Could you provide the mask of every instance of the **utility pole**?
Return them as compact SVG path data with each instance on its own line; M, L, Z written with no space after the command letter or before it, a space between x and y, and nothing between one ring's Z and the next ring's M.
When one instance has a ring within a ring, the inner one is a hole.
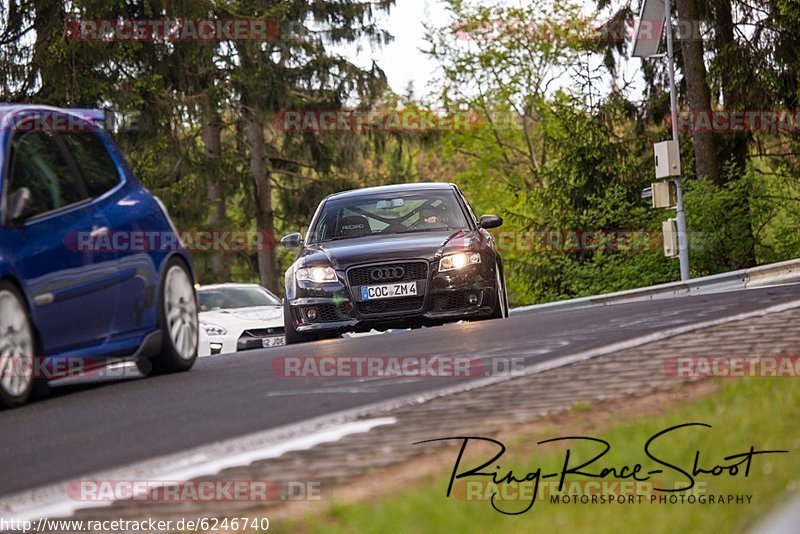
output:
M674 67L673 44L673 35L671 21L671 0L665 0L665 26L667 46L668 73L670 89L671 117L672 135L673 141L679 144L677 98ZM676 188L677 203L676 208L676 220L678 232L679 259L681 280L685 281L689 279L688 237L683 202L683 192L681 176L675 176L674 180Z
M669 168L679 169L675 172L668 171L669 177L675 184L676 201L674 207L676 211L675 223L677 231L677 242L681 281L689 280L688 236L683 201L683 189L680 175L678 117L673 45L673 35L671 21L671 0L643 0L640 12L639 22L636 30L632 55L636 57L647 58L661 56L657 53L661 37L661 33L656 37L652 31L655 24L659 19L664 23L658 28L665 28L667 49L666 57L668 70L671 112L672 140L675 146L678 162L669 161ZM657 173L659 165L656 161Z

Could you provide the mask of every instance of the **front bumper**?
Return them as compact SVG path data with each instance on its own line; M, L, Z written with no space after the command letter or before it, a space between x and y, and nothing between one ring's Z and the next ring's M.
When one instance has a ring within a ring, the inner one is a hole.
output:
M272 347L285 345L285 337L284 326L277 327L250 329L246 330L237 338L236 351L241 351Z
M418 286L422 288L423 294L417 297L401 297L372 300L368 304L357 298L359 285L352 283L351 270L374 266L370 265L359 265L337 273L339 281L321 284L301 282L294 287L295 298L288 300L288 312L297 332L353 332L435 325L465 319L476 319L490 316L496 308L497 295L494 258L488 256L479 264L467 266L460 270L441 273L435 271L436 262L432 264L424 260L408 260L401 262L382 262L379 266L425 262L427 267L425 278L417 278Z
M282 338L283 342L278 343L274 345L270 342L270 347L283 345L285 344L284 328L280 327L265 327L253 328L236 333L229 333L223 336L208 336L204 334L200 336L199 356L212 356L216 355L263 348L270 348L264 346L264 339Z

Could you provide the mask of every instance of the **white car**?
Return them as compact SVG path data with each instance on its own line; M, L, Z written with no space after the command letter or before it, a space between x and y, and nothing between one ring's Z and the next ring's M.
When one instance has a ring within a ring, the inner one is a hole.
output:
M260 285L227 283L213 285L199 286L198 291L200 333L199 340L199 356L207 356L259 348L281 346L285 345L283 314L283 307L281 299Z

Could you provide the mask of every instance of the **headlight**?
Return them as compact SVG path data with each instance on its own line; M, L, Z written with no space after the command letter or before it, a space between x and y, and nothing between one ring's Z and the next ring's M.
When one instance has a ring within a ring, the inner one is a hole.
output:
M439 272L443 272L447 271L460 269L468 265L481 263L481 258L479 253L472 252L474 253L458 253L452 254L442 257L439 263Z
M324 267L318 266L316 267L306 267L297 269L296 274L296 279L300 281L323 282L334 282L339 281L333 268L326 266Z
M220 326L208 323L202 323L201 321L200 325L205 331L208 336L223 336L227 334L227 330Z

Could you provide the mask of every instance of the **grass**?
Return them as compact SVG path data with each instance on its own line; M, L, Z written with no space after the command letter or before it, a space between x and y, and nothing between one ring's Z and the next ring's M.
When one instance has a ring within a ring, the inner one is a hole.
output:
M425 532L482 532L488 529L506 532L529 532L533 529L552 528L565 532L720 532L743 531L800 488L800 386L794 378L727 381L712 395L670 410L659 416L641 418L598 431L580 433L607 440L612 450L588 469L596 473L600 468L641 463L645 471L660 467L644 454L644 445L651 436L668 427L690 422L705 422L714 428L681 429L664 437L650 448L656 456L691 471L696 451L701 451L700 466L727 464L723 457L748 451L752 444L756 450L785 449L790 453L754 456L749 476L745 478L743 469L735 476L697 475L699 491L709 495L753 495L750 504L650 504L648 495L643 496L643 504L559 504L539 499L528 512L515 516L499 514L486 499L466 500L464 486L455 488L450 498L445 496L451 469L431 474L416 486L391 496L354 504L331 502L323 513L273 523L276 531L307 532ZM560 471L567 446L571 449L573 462L579 458L590 459L599 449L597 444L580 443L537 445L537 441L559 436L549 434L532 436L517 435L505 440L507 451L499 461L504 473L511 467L519 478L541 466L543 473ZM472 468L491 456L491 449L473 449L471 444L460 465ZM653 475L653 479L669 484L682 483L687 479L668 469L666 474ZM520 510L527 506L526 500L499 503L505 510ZM454 463L461 444L453 441L451 448ZM590 480L576 475L568 475L567 481ZM573 411L570 418L586 417ZM485 477L470 477L471 482Z

